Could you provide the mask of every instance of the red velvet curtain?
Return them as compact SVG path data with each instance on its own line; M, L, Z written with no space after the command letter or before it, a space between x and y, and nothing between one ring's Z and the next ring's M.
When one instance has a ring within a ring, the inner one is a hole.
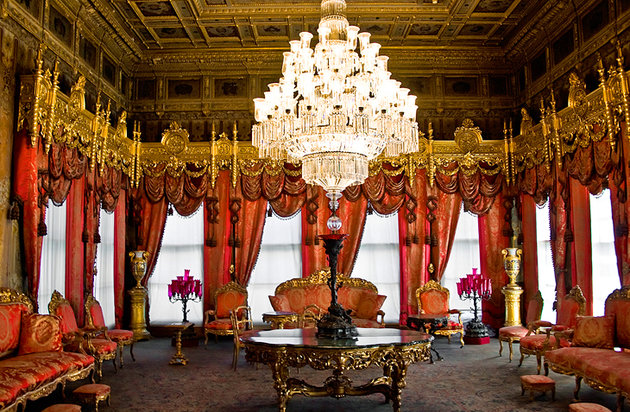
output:
M616 252L619 277L622 285L630 285L630 241L628 221L628 217L630 214L630 202L628 202L628 185L627 178L630 174L630 167L629 163L630 157L630 144L625 133L625 127L621 127L621 137L618 141L618 162L619 166L614 169L610 180L611 200L615 238L615 248Z
M125 288L125 270L126 248L125 242L126 238L126 210L127 204L125 191L121 191L117 201L114 213L114 263L114 294L115 316L115 328L121 328L124 314Z
M574 262L572 266L573 270L572 277L573 283L580 286L586 299L586 311L585 315L592 315L593 307L593 290L592 257L590 207L590 197L588 188L584 186L578 181L571 178L570 183L571 197L570 195L573 229L574 232L573 253Z
M429 215L433 215L435 218L429 217L431 221L431 261L434 266L434 277L439 283L443 275L450 256L457 226L462 201L459 193L447 194L435 187L430 190L431 195L428 199L429 211Z
M228 271L231 257L231 252L228 245L231 230L229 206L230 171L221 171L218 175L214 189L208 188L208 195L205 200L204 215L204 230L205 234L204 257L204 311L214 307L214 293L221 286L229 282L229 275Z
M30 144L30 138L25 129L14 136L13 157L13 182L12 186L16 200L22 205L21 214L22 233L24 245L24 269L28 282L28 291L32 301L37 306L42 239L38 232L38 224L44 220L43 209L39 207L40 197L39 189L38 156L39 146L34 148Z
M85 254L84 243L82 239L84 224L84 193L85 179L81 178L73 182L66 201L66 250L65 297L71 304L74 310L79 326L83 324L84 312L83 308L84 286L84 264Z
M141 220L137 246L137 250L143 250L148 252L146 276L142 280L141 284L146 287L148 280L152 274L159 254L167 215L168 201L164 196L156 202L152 202L145 196L139 196L135 201L140 202L141 214Z
M504 233L504 226L506 213L508 213L502 200L502 196L498 195L487 214L478 217L479 243L481 273L492 280L492 292L490 300L482 302L482 321L494 328L499 328L503 326L505 315L505 302L501 289L507 282L507 276L504 269L503 258L501 251L509 246L509 239Z
M243 286L247 286L260 249L267 208L267 201L263 196L253 201L245 199L243 195L242 181L240 181L232 192L233 194L231 203L232 211L236 202L240 202L239 210L235 213L232 213L234 220L238 219L235 223L236 238L232 243L236 246L235 251L235 280Z
M524 285L524 293L521 300L524 304L523 307L526 307L528 301L536 294L539 289L538 276L537 241L537 237L536 204L531 196L521 193L520 198L522 222L522 227L523 243L522 248L523 252L522 265L522 269ZM546 303L551 305L551 302Z
M408 199L404 208L399 209L398 214L400 266L401 277L400 288L400 324L405 325L407 316L417 314L417 304L415 292L418 288L428 281L427 267L430 248L425 240L429 233L429 223L426 219L427 215L427 184L426 173L425 169L418 169L412 183L409 188Z
M571 211L570 202L570 188L568 180L569 178L565 171L559 170L554 164L553 175L554 173L553 188L549 202L550 208L551 249L556 283L556 301L561 300L572 287L571 250L571 243L573 240L573 235L570 218Z

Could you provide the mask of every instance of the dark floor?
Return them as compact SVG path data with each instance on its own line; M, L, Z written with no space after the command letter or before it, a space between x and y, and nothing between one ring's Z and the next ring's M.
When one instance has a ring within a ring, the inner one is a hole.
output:
M237 372L230 370L233 344L230 339L221 339L218 344L211 341L206 348L202 345L183 349L190 362L187 366L169 366L168 362L174 351L169 339L161 338L135 344L136 361L132 363L126 350L125 368L115 373L110 361L105 365L103 382L112 388L111 408L104 405L98 410L107 411L209 411L277 411L276 400L270 370L263 366L257 368L246 363L242 352ZM515 345L516 356L512 363L508 362L506 350L503 357L498 357L498 341L494 338L489 345L459 347L456 343L450 345L440 337L434 345L444 357L444 361L433 364L425 363L410 366L406 380L407 386L403 391L402 410L407 411L565 411L572 400L574 378L549 372L557 385L556 400L551 402L549 394L539 396L532 402L527 395L521 396L519 375L536 374L536 360L528 357L522 367L518 367L518 345ZM288 411L391 411L391 404L383 403L383 395L376 394L364 397L347 397L339 400L331 398L308 398L298 394L288 402ZM581 400L595 402L614 410L617 397L596 391L583 384L580 393ZM315 371L309 368L303 368L298 371L291 369L291 375L299 374L299 378L318 385L328 376L327 372ZM350 375L355 383L364 383L380 374L380 369L372 368L362 371L355 371ZM56 393L43 400L29 403L26 411L39 411L49 405L60 401L60 394ZM71 402L71 390L79 384L70 384L67 391Z

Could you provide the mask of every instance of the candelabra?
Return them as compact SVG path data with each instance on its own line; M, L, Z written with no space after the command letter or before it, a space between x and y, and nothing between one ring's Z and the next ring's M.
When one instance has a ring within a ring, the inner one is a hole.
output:
M462 300L471 299L473 302L473 310L474 316L473 320L467 323L466 328L466 343L481 344L489 343L489 334L487 328L479 318L479 302L482 300L489 300L491 296L492 290L491 279L483 277L482 273L477 273L477 268L473 268L473 273L461 278L457 285L458 294Z
M168 287L169 302L174 303L177 301L182 301L183 323L188 322L187 317L189 310L187 307L188 302L199 302L201 299L202 293L200 280L195 280L190 274L190 270L187 268L184 272L184 276L177 276Z

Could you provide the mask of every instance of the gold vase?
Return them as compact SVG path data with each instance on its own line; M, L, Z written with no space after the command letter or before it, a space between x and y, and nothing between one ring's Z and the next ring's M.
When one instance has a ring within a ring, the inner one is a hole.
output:
M522 252L522 250L517 248L507 248L502 250L502 252L504 259L504 268L510 280L508 284L502 288L502 292L505 296L506 302L506 307L505 326L514 326L521 325L521 321L520 300L524 290L516 283L516 279L520 271Z
M150 334L146 328L145 306L146 307L147 289L140 284L146 273L147 260L149 253L145 251L134 251L129 253L132 267L132 274L137 283L135 287L128 291L131 302L131 316L130 327L133 331L135 340L144 340L149 338Z

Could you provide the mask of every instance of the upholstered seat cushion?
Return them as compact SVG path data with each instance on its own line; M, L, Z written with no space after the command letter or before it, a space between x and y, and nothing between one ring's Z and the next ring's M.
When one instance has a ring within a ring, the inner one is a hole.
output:
M41 412L81 412L81 406L72 404L57 404L46 408Z
M209 329L214 329L227 330L232 329L232 324L230 319L219 319L208 323L204 325L204 328Z
M44 383L54 380L71 369L79 369L88 366L94 362L94 358L90 356L77 353L63 352L41 352L22 355L13 357L0 361L0 409L11 403L24 393L33 389Z
M92 339L91 342L95 349L98 354L105 354L115 352L117 348L116 342L110 340L104 339L100 339Z
M111 390L110 385L100 384L87 384L81 386L73 391L74 395L84 398L97 397L102 397L110 394Z
M381 328L384 326L375 320L365 319L361 318L353 317L353 322L357 327L362 328Z
M630 375L627 370L630 370L630 353L624 352L617 352L613 350L605 349L581 347L568 347L547 352L545 356L547 361L558 366L578 372L605 385L612 386L616 388L620 388L626 392L630 391Z
M520 346L527 349L534 350L542 350L544 346L547 339L547 334L538 334L536 335L532 335L526 336L520 339ZM549 337L548 349L554 349L556 340L554 336Z
M521 383L531 386L541 386L555 384L555 381L549 377L544 375L524 375L520 377Z
M464 326L460 323L449 320L448 323L445 328L448 329L462 329L463 327Z
M116 342L121 341L125 341L132 340L133 338L133 332L129 330L112 329L107 331L107 335L108 335L110 339ZM103 336L105 335L100 335Z
M518 326L513 326L503 327L499 329L499 336L502 337L521 338L526 336L528 332L528 328L522 327L524 326L516 325Z
M601 405L593 403L583 402L575 403L569 405L569 411L572 412L611 412L611 410Z

